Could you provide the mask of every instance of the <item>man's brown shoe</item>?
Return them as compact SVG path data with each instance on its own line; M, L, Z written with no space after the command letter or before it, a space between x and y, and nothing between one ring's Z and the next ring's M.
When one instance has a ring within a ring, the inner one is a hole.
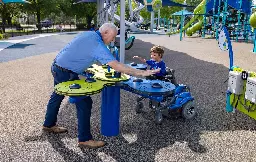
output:
M98 148L102 147L106 145L106 142L102 141L88 140L90 141L83 142L79 142L78 146L81 148Z
M63 133L67 132L67 129L63 127L56 126L50 127L51 128L45 127L43 125L43 131L45 131L53 133Z

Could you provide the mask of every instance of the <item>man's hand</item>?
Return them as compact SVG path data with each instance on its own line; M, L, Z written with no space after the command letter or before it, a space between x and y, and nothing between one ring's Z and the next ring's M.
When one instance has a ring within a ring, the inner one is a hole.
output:
M142 72L141 75L142 76L148 76L153 75L160 72L161 69L159 67L158 69L152 70L147 70Z
M160 68L158 69L153 70L149 70L143 71L145 70L139 70L126 65L119 62L115 60L115 61L108 62L109 67L110 66L116 71L130 75L135 76L149 76L157 73L160 72Z
M138 56L133 56L133 58L141 58Z
M133 56L133 58L137 58L138 59L142 62L145 63L147 61L143 58L138 56Z

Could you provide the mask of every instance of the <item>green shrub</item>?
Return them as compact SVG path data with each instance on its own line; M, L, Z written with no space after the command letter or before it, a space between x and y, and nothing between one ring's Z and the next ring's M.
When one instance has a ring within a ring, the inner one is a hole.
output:
M11 36L10 35L9 33L3 33L5 34L1 34L1 39L7 39Z

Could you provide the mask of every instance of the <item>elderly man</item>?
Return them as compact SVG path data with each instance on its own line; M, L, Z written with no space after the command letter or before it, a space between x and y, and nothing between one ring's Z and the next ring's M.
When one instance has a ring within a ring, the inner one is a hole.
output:
M78 75L84 72L90 66L97 61L103 64L107 64L115 70L124 73L135 76L148 76L156 73L160 71L159 69L155 70L150 70L144 71L135 69L125 65L117 61L105 45L108 44L115 39L118 32L115 25L110 23L105 23L98 29L100 30L95 32L91 31L85 32L81 34L75 38L65 47L59 53L56 57L51 67L51 71L54 78L54 86L59 83L71 80L79 79ZM78 146L81 147L96 148L104 146L106 142L102 141L93 140L90 129L90 119L91 115L92 101L91 97L88 97L76 103L77 114L78 122ZM67 132L67 129L56 125L57 120L57 116L61 103L65 96L57 94L53 92L48 103L47 108L43 130L48 132L59 133Z

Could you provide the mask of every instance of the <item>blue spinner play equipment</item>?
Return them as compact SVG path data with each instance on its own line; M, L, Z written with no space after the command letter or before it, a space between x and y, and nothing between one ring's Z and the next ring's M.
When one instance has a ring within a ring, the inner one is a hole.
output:
M188 86L181 84L177 84L174 74L174 70L167 68L167 75L159 80L153 77L151 77L144 79L137 78L133 77L129 80L125 82L120 83L123 89L130 91L137 94L142 96L137 98L137 104L134 110L138 113L141 113L144 106L143 105L142 100L149 99L149 108L153 109L155 113L155 121L157 124L161 124L163 120L163 116L168 116L175 113L180 115L184 118L189 120L194 118L197 114L197 110L194 103L194 99L191 94ZM136 68L144 70L148 67L142 64L131 63L130 66Z

